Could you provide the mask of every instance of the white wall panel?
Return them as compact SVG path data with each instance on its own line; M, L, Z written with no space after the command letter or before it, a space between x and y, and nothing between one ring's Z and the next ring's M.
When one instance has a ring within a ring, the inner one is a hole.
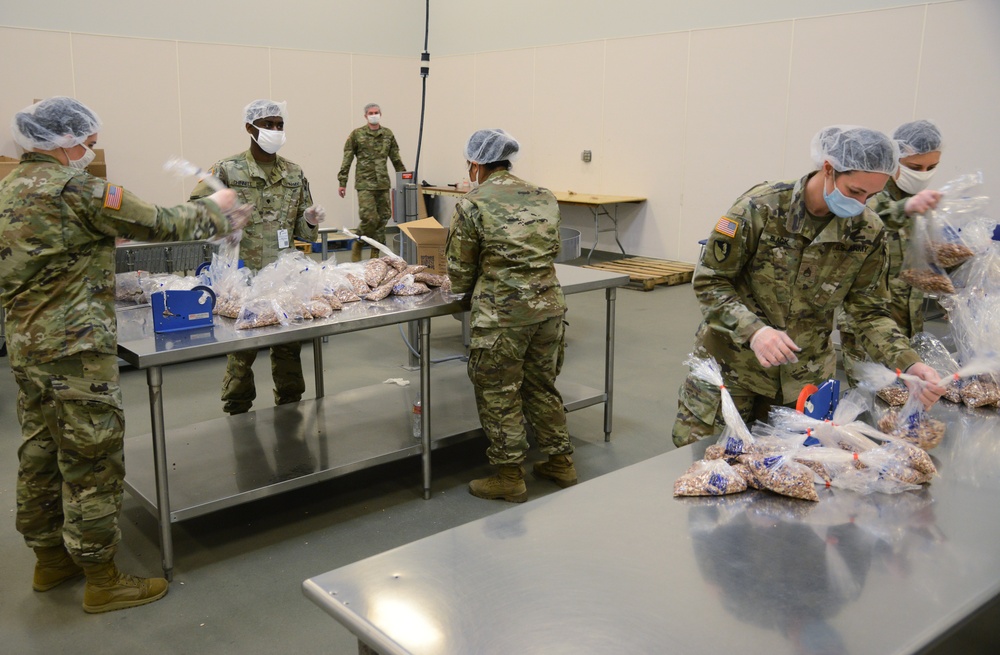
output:
M476 57L471 54L437 59L432 65L427 84L427 101L423 143L420 163L419 178L437 186L460 183L467 174L463 152L467 138L478 127L475 116L475 85ZM429 212L443 224L449 222L454 202L446 198L436 198Z
M690 34L682 33L607 41L604 108L604 147L599 154L603 175L601 191L610 194L648 197L644 205L619 205L619 228L624 247L631 254L678 257L677 231L667 228L679 219L684 165L686 88ZM615 249L612 234L604 233L601 248ZM592 227L583 231L583 243L589 245L591 240Z
M924 14L922 6L801 20L794 22L794 37L783 177L798 177L813 167L809 154L809 143L815 133L823 127L836 124L860 125L889 132L901 123L911 120L915 96Z
M929 7L922 57L915 117L933 119L940 127L945 141L940 170L932 184L940 185L960 174L983 170L985 175L984 193L993 199L991 203L992 216L1000 219L1000 132L997 126L997 110L1000 106L1000 3L990 0L978 0Z
M184 179L163 170L165 160L181 154L177 58L176 44L171 42L74 34L73 39L73 57L78 98L99 113L105 126L100 135L98 146L105 149L109 180L121 184L147 201L169 206L185 201L192 184L192 178Z
M536 102L535 79L535 50L513 50L503 52L487 53L476 55L474 88L475 92L474 122L462 137L461 144L463 148L470 134L478 129L501 128L513 135L522 146L522 151L514 167L514 173L522 178L543 183L537 179L545 138L535 132L537 112L542 112L556 122L563 120L558 108L541 106Z
M250 136L244 129L244 107L254 99L269 98L271 94L269 56L266 48L197 44L180 42L177 46L181 124L182 156L200 166L207 168L217 161L243 151L249 148ZM185 193L194 188L195 180L189 178L185 180Z
M605 154L601 148L603 139L604 58L605 42L588 43L537 49L535 61L534 92L534 108L532 128L533 156L538 181L554 189L592 192L600 190L600 170ZM595 162L588 164L580 160L583 149L593 150Z
M779 178L782 168L785 116L788 98L788 77L792 24L786 22L692 33L690 75L688 83L687 139L685 152L683 206L677 228L679 258L693 262L699 251L697 241L707 237L715 223L738 196L756 183Z
M71 37L69 33L0 28L0 34L8 60L0 70L3 91L0 95L0 149L0 156L17 157L18 152L8 128L14 114L32 104L34 99L42 99L56 95L75 96Z
M288 141L279 154L302 166L309 181L314 201L327 209L326 226L354 225L354 214L348 201L339 199L337 178L346 134L357 121L350 103L352 56L347 54L275 49L270 51L271 93L275 99L288 101L289 118L285 126Z

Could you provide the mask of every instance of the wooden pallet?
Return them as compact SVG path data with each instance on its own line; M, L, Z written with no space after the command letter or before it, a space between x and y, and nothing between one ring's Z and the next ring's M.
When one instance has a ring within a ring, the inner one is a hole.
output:
M695 265L680 262L641 257L628 257L623 259L587 265L583 267L610 272L626 274L630 276L630 282L626 287L649 291L659 284L670 286L691 282Z

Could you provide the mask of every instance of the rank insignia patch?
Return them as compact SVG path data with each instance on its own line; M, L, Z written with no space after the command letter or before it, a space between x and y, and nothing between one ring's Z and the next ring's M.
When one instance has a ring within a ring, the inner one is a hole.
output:
M115 210L120 210L123 198L123 188L117 185L107 184L104 200L104 207Z
M738 227L738 223L726 217L721 217L715 227L715 231L728 237L733 238L735 237Z

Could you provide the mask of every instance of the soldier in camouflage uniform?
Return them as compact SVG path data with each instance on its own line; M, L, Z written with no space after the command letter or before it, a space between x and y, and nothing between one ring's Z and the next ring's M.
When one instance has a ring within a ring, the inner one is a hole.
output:
M926 188L941 158L941 133L931 121L919 120L901 125L892 136L902 151L898 179L889 179L884 190L872 198L868 204L880 217L885 227L886 246L889 260L888 282L890 297L890 314L902 333L909 338L922 331L924 322L923 311L924 294L899 278L908 244L914 216L936 207L941 196L940 192ZM848 313L840 314L838 323L844 367L848 380L853 387L856 383L854 371L856 363L867 360L865 345L859 341L857 323Z
M318 237L317 226L326 215L322 208L313 204L308 182L300 166L275 154L285 141L284 128L286 105L268 100L255 100L244 109L245 129L251 136L249 150L217 162L210 171L227 186L235 190L241 203L254 205L253 213L240 242L240 257L249 269L256 271L276 260L280 251L293 246L294 238L314 242ZM221 395L225 412L235 414L249 412L256 395L252 366L257 356L257 349L229 353ZM275 405L299 402L305 389L300 356L301 342L271 346L270 353ZM200 182L192 192L191 199L203 197L212 191L205 182Z
M117 331L115 311L115 238L161 241L202 239L229 232L230 226L220 210L232 207L236 195L226 190L207 199L167 209L148 204L117 185L107 183L82 170L91 161L101 123L92 111L74 99L57 97L36 104L16 114L12 129L16 142L26 150L18 166L0 184L0 282L10 363L19 388L17 412L22 431L17 487L16 527L38 556L32 587L43 592L85 572L84 610L94 613L136 606L157 600L167 592L167 581L161 578L143 579L120 573L113 562L121 534L117 522L121 510L124 474L123 447L124 419L117 361Z
M563 363L565 299L555 274L554 261L560 248L558 203L552 193L513 176L508 170L519 149L518 142L501 130L480 130L473 134L466 147L471 179L482 184L458 200L446 244L447 267L453 290L471 297L471 339L468 372L474 387L480 421L490 443L487 453L490 463L498 467L498 475L471 481L469 492L478 497L524 503L528 494L520 465L528 449L524 421L530 423L541 450L549 456L547 461L534 464L534 473L565 488L577 482L562 398L554 384Z
M921 362L889 315L884 227L874 212L862 204L882 189L898 164L898 147L883 134L863 128L833 127L822 130L813 140L813 157L819 169L798 180L761 184L744 193L713 229L692 284L702 306L704 319L696 334L695 356L713 356L720 364L729 390L745 422L764 417L772 404L794 404L804 385L818 383L835 375L835 356L831 343L834 311L842 305L858 319L858 326L882 364L915 374L929 383L920 395L929 404L942 393L936 372ZM678 414L672 433L678 447L721 432L723 425L719 390L689 376L679 391Z
M357 233L382 243L386 243L385 228L391 216L390 189L391 184L386 165L387 158L391 161L396 171L401 172L406 170L400 155L399 147L391 130L380 125L381 117L380 107L374 103L370 103L363 109L367 124L352 131L345 143L343 163L338 175L340 198L345 197L351 164L356 158L355 183L359 208L359 224ZM361 257L362 241L355 241L352 248L352 261L359 261ZM378 251L372 248L371 257L378 257Z

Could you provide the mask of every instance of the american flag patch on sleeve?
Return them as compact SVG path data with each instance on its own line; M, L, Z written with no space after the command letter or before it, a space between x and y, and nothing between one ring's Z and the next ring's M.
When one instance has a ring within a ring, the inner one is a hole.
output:
M715 227L715 231L731 238L735 237L738 227L738 223L726 217L721 217Z
M104 207L109 209L120 210L123 198L123 188L117 185L107 184L104 200Z

